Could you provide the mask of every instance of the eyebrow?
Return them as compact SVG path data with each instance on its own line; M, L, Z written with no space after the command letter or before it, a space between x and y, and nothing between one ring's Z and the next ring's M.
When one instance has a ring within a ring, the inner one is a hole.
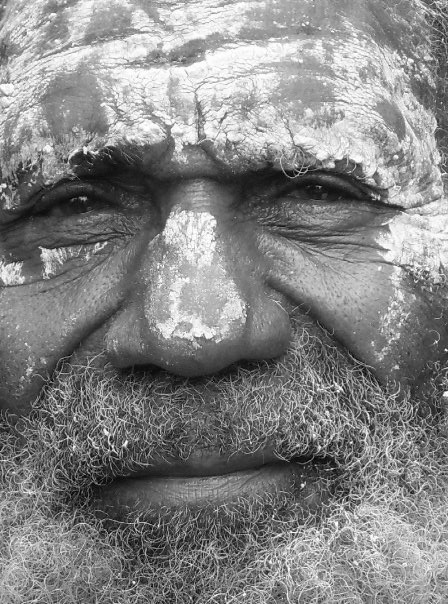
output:
M47 192L50 196L63 183L80 181L80 186L84 178L106 177L119 174L120 171L143 171L143 156L151 146L126 143L116 143L90 150L87 146L79 147L61 163L61 169L59 177L51 179L46 175L42 173L42 182L38 189L30 190L25 186L25 194L12 208L0 207L0 214L6 210L6 220L9 212L14 214L34 205L35 201ZM225 162L217 162L217 175L219 178L219 167L225 168L220 175L225 178L233 178L251 173L283 172L286 178L299 181L305 176L310 177L314 171L322 177L342 176L369 196L372 202L392 205L388 198L388 191L377 186L362 175L362 168L352 160L338 162L338 166L333 169L321 167L320 162L314 154L308 152L310 162L314 161L316 165L304 166L298 166L286 171L280 166L274 166L267 161L265 166L261 167L259 163L254 164L254 170L247 169L236 175L230 165L226 167ZM29 169L22 170L21 181L32 175L32 170L39 162L35 162ZM161 154L155 156L159 162L163 159L163 148ZM153 178L149 170L145 169L148 179Z
M141 160L141 149L135 145L115 145L111 144L97 149L89 149L85 146L79 146L67 157L63 159L58 158L56 162L51 164L52 168L51 173L48 169L42 168L43 160L45 156L45 148L37 153L24 158L20 158L16 166L11 167L5 175L0 168L0 192L7 188L13 191L19 189L23 182L27 183L36 173L41 176L42 185L52 185L68 179L90 176L105 175L116 169L137 169Z
M78 176L97 175L103 173L108 173L114 169L137 169L141 166L143 149L137 145L114 145L110 144L95 150L90 150L86 146L77 149L67 158L67 166Z
M127 143L129 144L112 144L93 150L83 147L76 149L66 160L66 170L61 170L61 177L51 182L50 187L65 180L80 178L108 176L112 173L119 171L143 171L143 165L144 155L152 153L151 145L143 146ZM359 183L369 187L368 179L364 176L361 166L349 157L336 163L339 164L333 168L324 168L315 154L307 151L304 155L305 161L289 168L285 169L281 162L276 166L266 160L266 165L261 169L258 161L254 171L258 172L263 169L283 172L286 178L297 179L304 175L314 171L343 175ZM216 176L234 178L235 173L231 166L226 164L225 160L217 159L216 164L217 169ZM144 170L149 178L154 177L150 172L151 164L156 165L163 160L165 152L159 154L153 153L153 161L148 163ZM52 180L43 174L44 180ZM297 153L297 147L291 150ZM246 171L251 172L250 166ZM378 187L374 187L379 191Z
M121 171L144 172L148 178L157 178L150 170L151 163L143 169L143 158L146 153L151 153L151 145L142 146L137 144L117 143L103 146L97 149L89 149L85 146L76 148L65 160L60 162L60 170L58 176L53 177L41 171L42 180L38 190L31 188L28 191L26 183L24 197L18 200L17 209L26 205L43 189L50 190L64 182L85 178L106 177ZM299 181L300 177L314 171L324 173L345 176L362 187L370 190L370 194L379 199L387 195L387 191L376 186L372 179L368 179L364 176L361 166L349 158L339 162L334 168L325 168L314 154L307 151L305 163L285 169L281 162L276 166L266 160L266 165L261 168L258 161L253 171L249 167L244 172L260 172L267 169L284 173L286 178ZM27 168L22 168L16 179L16 185L9 186L12 191L19 189L21 184L29 179L39 164L39 160L30 161ZM210 176L229 178L235 177L235 172L230 165L226 165L225 160L216 160L216 173ZM162 161L168 145L159 149L160 153L153 153L154 165ZM2 179L0 174L0 188Z

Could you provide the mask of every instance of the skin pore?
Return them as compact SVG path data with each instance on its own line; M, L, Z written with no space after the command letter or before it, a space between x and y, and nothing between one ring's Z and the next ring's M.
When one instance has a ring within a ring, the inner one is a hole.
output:
M7 2L0 31L0 338L0 406L3 410L0 524L1 602L442 602L447 599L446 494L446 286L448 215L441 139L436 131L441 89L435 53L440 53L446 3L361 1L179 2L56 0Z

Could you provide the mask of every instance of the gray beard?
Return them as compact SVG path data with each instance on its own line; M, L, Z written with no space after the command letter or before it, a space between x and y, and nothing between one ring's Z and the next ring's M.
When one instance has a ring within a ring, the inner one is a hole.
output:
M103 602L108 603L227 602L261 603L300 602L440 602L448 600L447 446L445 417L421 418L415 400L382 389L365 368L334 346L327 335L313 327L298 328L289 352L277 362L250 364L211 378L187 381L156 372L119 373L95 361L86 367L62 366L42 393L29 418L21 422L19 439L7 421L4 425L0 517L0 602ZM149 467L159 456L187 458L195 449L211 447L227 453L253 452L272 442L279 457L288 460L301 455L332 459L337 471L333 498L318 514L305 518L293 494L200 509L160 510L150 518L129 517L126 522L102 521L90 509L90 488L137 467ZM441 394L434 389L432 405L440 407Z

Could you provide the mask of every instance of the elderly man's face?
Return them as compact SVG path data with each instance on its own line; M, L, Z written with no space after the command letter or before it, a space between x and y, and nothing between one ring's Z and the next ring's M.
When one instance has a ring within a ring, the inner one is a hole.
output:
M448 346L445 275L448 252L448 208L436 140L434 62L427 21L420 2L344 1L178 2L18 0L8 3L1 33L0 114L0 282L0 407L22 418L22 463L33 467L42 490L73 497L112 518L148 521L153 528L166 517L178 530L187 525L191 547L205 522L207 535L238 534L236 526L272 528L283 523L291 532L326 505L337 505L375 457L387 476L421 438L411 411L431 400L428 375L444 361ZM380 444L400 450L390 468Z

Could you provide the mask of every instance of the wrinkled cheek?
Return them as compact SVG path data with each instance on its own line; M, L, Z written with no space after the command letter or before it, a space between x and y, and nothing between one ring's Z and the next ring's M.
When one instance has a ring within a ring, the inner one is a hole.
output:
M123 300L128 284L127 277L131 272L137 244L103 260L102 264L63 282L49 280L38 284L0 288L0 407L22 415L28 413L32 402L38 395L45 381L49 377L60 360L72 354L82 341L104 324L111 315L116 312Z
M35 242L26 241L11 252L9 243L0 242L0 287L11 287L30 284L41 281L48 281L60 275L79 270L83 271L87 265L101 261L105 255L111 252L111 246L107 241L88 244L65 245L59 247L39 245Z
M430 364L443 358L448 340L446 328L441 311L424 294L409 276L405 269L383 265L382 271L388 276L382 283L380 279L370 289L366 281L356 294L359 301L358 308L365 308L364 312L354 313L352 329L335 330L336 337L361 361L372 368L378 379L384 383L391 382L413 386L423 379L427 369ZM378 298L375 291L377 287L381 293Z
M424 221L418 216L402 212L388 222L388 228L377 240L382 258L391 268L388 286L389 290L387 304L381 309L378 334L375 340L374 353L378 363L388 366L393 375L405 375L408 381L413 382L424 372L425 366L446 357L448 343L447 320L447 301L442 288L444 278L441 267L445 266L446 245L437 232L435 216Z
M48 341L50 335L59 323L57 312L54 313L52 322L44 309L35 309L32 303L25 306L16 293L24 288L18 287L13 290L6 289L1 292L0 307L1 311L0 338L2 343L0 351L0 407L21 414L27 412L27 408L38 394L44 382L43 376L47 376L47 368L49 364ZM52 344L56 349L59 343L55 338Z
M337 252L322 254L318 252L311 254L304 249L296 248L283 256L283 262L274 262L271 268L270 281L274 288L283 293L303 312L308 313L357 359L371 368L376 377L382 382L394 381L404 384L414 384L423 373L427 364L441 358L448 341L443 319L439 312L409 276L406 270L387 263L378 250L348 261L348 257Z
M381 309L379 316L378 330L371 342L373 362L388 379L411 384L418 382L428 365L443 358L447 342L447 334L444 319L439 309L429 301L410 278L405 270L394 266L390 279L389 295L386 308Z

